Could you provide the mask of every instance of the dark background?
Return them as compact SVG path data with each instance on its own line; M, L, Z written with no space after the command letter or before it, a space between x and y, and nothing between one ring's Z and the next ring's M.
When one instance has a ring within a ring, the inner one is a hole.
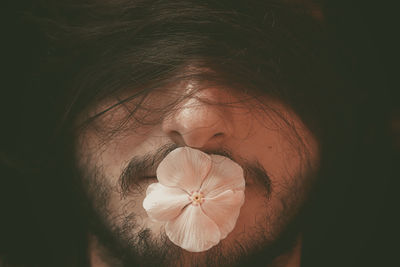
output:
M400 266L399 254L399 193L400 117L398 75L398 54L399 16L394 1L331 0L325 2L325 21L338 40L337 45L343 70L361 90L363 116L359 117L359 135L361 140L352 148L360 157L354 160L354 181L349 182L341 195L331 192L334 205L318 207L325 216L320 216L308 231L304 249L304 266ZM50 112L41 105L42 101L49 101L28 90L31 74L36 67L39 56L44 53L43 41L35 29L19 18L30 7L33 1L5 2L2 9L5 14L2 29L1 137L0 208L0 258L8 259L20 266L51 266L57 260L70 254L61 252L77 246L73 238L80 235L78 228L62 210L69 208L66 198L69 191L56 183L42 186L59 189L49 195L54 196L54 205L50 211L41 209L44 200L32 200L35 194L27 182L23 173L31 171L30 167L20 163L26 161L35 162L32 151L41 147L26 147L20 144L31 143L39 144L47 137L36 129L46 129L46 120L37 125L25 120L25 114L29 113L31 108L37 108L43 115ZM27 137L26 131L32 131L28 140L20 140ZM36 218L49 218L45 224ZM15 173L14 169L21 169L20 175ZM37 199L41 199L38 191ZM43 255L47 258L44 262Z
M313 224L309 240L310 247L305 246L304 264L314 266L400 266L398 255L399 247L400 205L398 190L399 186L400 148L400 117L398 72L399 52L399 16L394 1L326 1L325 13L328 25L335 33L343 46L339 47L343 69L354 81L359 90L360 98L364 98L359 108L363 111L358 116L359 127L357 134L361 140L352 148L355 156L347 169L354 174L354 179L341 194L330 193L332 201L337 203L336 209L327 211L322 208L325 218L320 219L320 223Z

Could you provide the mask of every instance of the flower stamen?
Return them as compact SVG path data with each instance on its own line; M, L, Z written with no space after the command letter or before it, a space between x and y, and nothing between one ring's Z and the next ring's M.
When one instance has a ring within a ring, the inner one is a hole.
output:
M197 205L201 205L204 201L204 196L201 192L195 191L194 191L189 198L192 203L192 205L197 206Z

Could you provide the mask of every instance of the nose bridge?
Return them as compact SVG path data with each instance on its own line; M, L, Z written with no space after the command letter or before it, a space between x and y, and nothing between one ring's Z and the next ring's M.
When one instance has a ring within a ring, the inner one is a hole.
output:
M225 140L231 134L232 128L230 124L230 117L228 111L221 102L221 96L217 89L205 89L191 95L182 102L175 108L173 112L166 117L163 122L163 131L166 132L173 141L178 144L198 148L213 148Z

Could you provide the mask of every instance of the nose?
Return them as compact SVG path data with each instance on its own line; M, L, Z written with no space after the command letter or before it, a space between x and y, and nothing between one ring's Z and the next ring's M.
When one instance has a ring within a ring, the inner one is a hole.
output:
M217 90L213 89L204 89L192 95L179 104L169 115L165 117L162 123L162 129L176 144L195 148L208 149L215 149L222 145L232 134L232 118L228 108L222 104L223 94Z

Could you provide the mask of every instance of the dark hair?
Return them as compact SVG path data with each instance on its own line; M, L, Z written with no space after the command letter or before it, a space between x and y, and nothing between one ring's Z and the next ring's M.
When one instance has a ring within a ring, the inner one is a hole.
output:
M5 233L7 245L1 244L0 256L4 255L4 259L25 266L61 265L60 259L65 259L65 266L76 266L85 256L86 237L84 216L79 209L80 193L79 182L75 180L73 150L77 117L89 106L108 97L117 97L121 92L132 91L132 95L121 102L145 95L153 90L188 79L247 91L253 94L265 94L283 101L297 113L318 138L322 151L321 181L319 186L328 190L317 191L313 207L320 215L312 217L327 221L325 207L342 209L347 204L334 201L338 193L349 194L345 189L356 184L354 179L349 179L360 166L354 159L359 156L364 144L357 139L363 136L364 122L360 119L369 100L369 92L364 91L341 69L346 67L336 50L344 44L334 39L327 22L311 17L309 10L300 5L290 5L284 1L168 1L90 0L84 1L36 1L19 17L19 27L32 35L23 37L22 41L33 42L34 51L23 55L34 55L26 70L25 81L16 84L24 91L13 97L20 100L17 114L22 117L16 122L9 122L18 130L10 131L8 138L14 145L6 145L2 158L7 187L12 189L5 196L24 195L23 199L5 207L8 219L3 228L13 230ZM312 229L325 233L323 226ZM16 257L23 250L25 258ZM30 221L33 226L27 226L25 221ZM333 193L332 187L339 191ZM324 227L330 222L324 221Z

